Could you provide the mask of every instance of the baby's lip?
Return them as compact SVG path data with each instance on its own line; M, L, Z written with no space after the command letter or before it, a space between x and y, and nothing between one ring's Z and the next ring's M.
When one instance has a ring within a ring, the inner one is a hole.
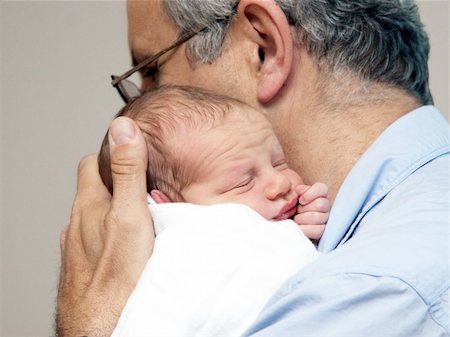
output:
M277 216L274 217L273 220L278 221L285 220L290 218L296 213L298 200L299 199L295 198L294 199L287 203L280 211Z

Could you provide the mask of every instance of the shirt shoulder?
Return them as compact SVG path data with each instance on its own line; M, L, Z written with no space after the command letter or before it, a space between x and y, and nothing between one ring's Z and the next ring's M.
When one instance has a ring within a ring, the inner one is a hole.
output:
M386 145L394 138L388 137L382 145L374 148L375 156L368 156L349 181L346 192L341 194L342 207L336 212L328 246L333 248L306 268L295 275L275 294L247 335L252 336L291 336L294 330L296 335L326 336L450 336L449 290L450 280L449 241L450 197L448 124L439 132L432 132L432 124L422 138L414 134L405 146L397 145L396 150ZM380 163L368 178L367 172L372 163ZM412 129L408 127L403 131L409 135ZM355 197L353 204L346 199ZM421 120L428 120L422 112ZM423 147L419 154L416 150L419 146Z
M277 297L273 299L269 309L261 314L256 324L247 332L246 336L293 336L292 331L297 336L399 336L449 336L448 317L448 304L445 299L449 296L448 287L434 303L426 303L410 285L395 277L370 275L365 273L355 273L349 272L312 278L293 279Z

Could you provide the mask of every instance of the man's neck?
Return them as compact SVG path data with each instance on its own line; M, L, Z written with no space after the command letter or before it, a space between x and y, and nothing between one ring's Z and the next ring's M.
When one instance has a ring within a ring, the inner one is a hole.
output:
M359 106L343 111L336 111L335 117L330 117L322 119L318 118L306 123L310 125L309 140L303 139L306 143L303 148L309 148L309 156L303 160L310 160L310 165L306 166L304 177L312 182L317 181L327 182L330 188L330 198L334 200L338 191L346 177L352 168L370 146L380 135L385 129L403 115L411 111L419 105L400 98L397 102ZM317 112L318 114L327 112Z
M418 100L402 90L388 86L354 82L344 78L337 82L328 77L328 81L312 87L311 82L318 79L310 76L311 81L299 85L297 93L291 96L290 109L285 107L284 111L291 111L282 118L276 118L285 123L274 126L285 149L286 155L292 167L302 176L306 183L311 184L318 181L325 182L330 188L329 197L333 201L346 176L365 151L385 129L399 118L419 106ZM346 86L343 80L348 80Z

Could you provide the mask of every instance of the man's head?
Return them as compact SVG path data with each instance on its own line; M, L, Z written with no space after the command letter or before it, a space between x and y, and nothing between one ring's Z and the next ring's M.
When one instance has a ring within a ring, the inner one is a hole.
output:
M175 201L184 201L200 204L213 204L227 202L238 202L249 206L268 219L281 220L293 215L296 210L298 195L295 191L295 187L303 182L295 172L288 168L283 151L268 120L259 112L247 105L230 98L213 94L197 88L174 86L165 86L143 95L126 106L118 115L133 118L140 127L146 140L149 153L149 163L147 175L147 189L158 202ZM105 136L99 158L100 176L111 191L112 185L109 166L108 136Z
M264 112L271 123L285 150L290 164L305 178L306 182L323 181L330 185L331 196L335 193L351 166L384 129L402 115L418 106L433 102L428 87L427 59L429 50L428 41L418 17L417 8L411 0L363 0L359 1L341 0L332 1L324 0L223 0L158 0L144 1L128 0L128 7L130 47L135 63L145 59L170 45L178 36L207 27L204 31L162 57L151 68L143 72L143 91L162 84L177 84L197 86L236 98Z
M185 55L191 67L196 68L209 64L207 71L223 64L221 57L227 57L236 40L237 35L233 35L233 40L227 40L227 36L234 28L238 28L240 35L248 35L248 39L254 38L252 52L257 55L261 64L273 57L270 39L275 39L278 35L270 30L278 30L283 24L282 19L286 20L293 34L293 40L282 41L304 47L314 60L328 71L335 72L350 71L363 80L379 82L400 87L414 95L425 105L432 102L427 83L428 76L427 63L429 48L427 36L424 32L413 0L363 0L359 1L339 0L335 1L319 0L269 0L265 1L251 0L194 0L188 1L180 0L136 1L132 0L128 2L130 47L136 58L140 59L153 48L163 49L178 35L191 33L207 27L204 31L186 43ZM236 64L246 61L241 54L230 54L241 58L232 60ZM275 7L282 11L284 18L280 17ZM284 39L283 30L278 37ZM252 37L252 33L257 34L259 39ZM176 78L163 81L178 81ZM214 84L202 83L208 87Z

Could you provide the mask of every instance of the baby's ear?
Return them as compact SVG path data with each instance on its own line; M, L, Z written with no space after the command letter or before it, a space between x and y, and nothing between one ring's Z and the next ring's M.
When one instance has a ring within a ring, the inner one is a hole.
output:
M150 193L151 198L158 204L172 202L169 197L159 190L153 189Z

